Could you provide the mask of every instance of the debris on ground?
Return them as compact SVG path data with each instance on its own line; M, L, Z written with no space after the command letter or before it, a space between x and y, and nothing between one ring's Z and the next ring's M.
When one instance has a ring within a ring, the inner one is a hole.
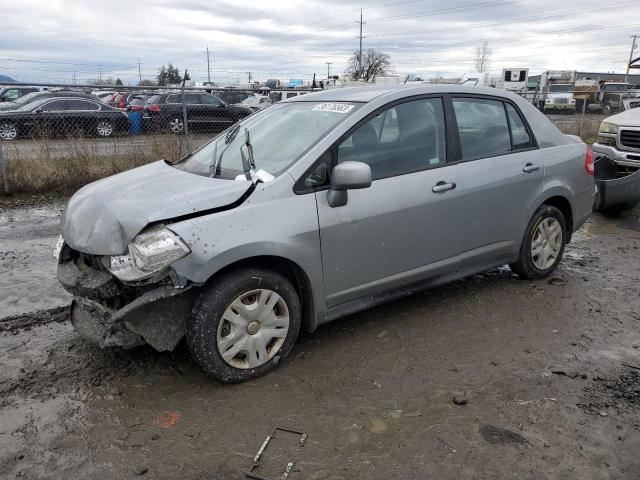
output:
M592 383L585 388L586 398L584 402L577 403L577 406L587 413L601 415L607 409L612 409L617 413L622 413L627 411L640 409L640 370L633 369L629 369L620 374L618 377L610 380L603 379L596 383Z
M568 282L567 278L555 276L549 279L548 283L552 285L563 286L567 284Z
M456 405L465 405L468 403L468 399L466 395L463 393L456 393L458 394L454 394L453 401Z
M517 433L504 428L491 425L482 425L479 429L480 433L487 442L498 445L502 444L507 445L523 445L529 443L524 437Z

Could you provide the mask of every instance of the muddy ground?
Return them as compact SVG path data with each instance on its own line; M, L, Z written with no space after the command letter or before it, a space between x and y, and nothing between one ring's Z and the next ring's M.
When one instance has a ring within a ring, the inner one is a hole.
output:
M610 219L595 215L575 237L553 281L520 281L505 267L337 321L301 338L290 356L273 374L241 385L225 386L210 381L189 359L183 345L173 354L159 354L145 347L129 351L101 350L76 337L68 321L68 298L55 283L51 249L56 239L56 218L60 203L3 208L0 227L0 366L0 478L67 478L242 479L266 435L276 426L302 430L310 436L301 449L293 436L281 433L263 455L263 474L276 479L288 461L296 462L289 479L640 479L640 209Z

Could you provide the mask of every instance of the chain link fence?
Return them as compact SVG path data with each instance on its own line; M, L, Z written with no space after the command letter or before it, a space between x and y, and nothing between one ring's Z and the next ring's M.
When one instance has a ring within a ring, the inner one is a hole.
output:
M24 192L49 192L55 190L70 192L91 181L160 159L171 161L179 159L231 125L281 100L310 93L312 89L246 89L206 87L133 87L115 86L103 87L48 85L31 86L14 85L3 90L0 99L13 99L12 103L0 101L1 184L5 191ZM560 114L544 111L563 132L581 136L586 142L595 139L602 115L578 113ZM535 105L541 101L538 92L527 92L522 96Z
M273 90L269 89L227 89L212 87L107 87L42 85L36 90L31 87L17 85L8 88L24 91L11 102L0 102L0 141L4 155L4 171L0 173L9 191L30 192L49 191L53 189L71 191L95 179L160 159L177 160L237 122L283 99L310 93L310 89ZM12 93L4 89L3 98L12 98Z

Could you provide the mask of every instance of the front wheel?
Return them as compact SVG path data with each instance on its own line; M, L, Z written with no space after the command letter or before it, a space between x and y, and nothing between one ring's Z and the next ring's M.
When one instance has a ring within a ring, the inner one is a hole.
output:
M297 338L301 322L301 306L296 290L289 280L275 271L259 268L248 268L232 272L216 279L204 289L195 302L188 321L186 339L191 354L204 371L219 381L227 383L239 383L262 375L274 369L281 360L288 355Z
M517 262L509 265L512 271L522 278L527 279L540 279L546 277L556 269L562 257L567 239L567 232L566 221L561 211L556 207L549 205L542 205L536 212L527 227Z

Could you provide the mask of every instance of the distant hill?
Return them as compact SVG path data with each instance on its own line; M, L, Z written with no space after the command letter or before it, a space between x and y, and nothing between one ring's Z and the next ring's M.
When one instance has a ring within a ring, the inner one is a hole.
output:
M0 74L0 83L14 83L15 81L15 80L8 76Z

